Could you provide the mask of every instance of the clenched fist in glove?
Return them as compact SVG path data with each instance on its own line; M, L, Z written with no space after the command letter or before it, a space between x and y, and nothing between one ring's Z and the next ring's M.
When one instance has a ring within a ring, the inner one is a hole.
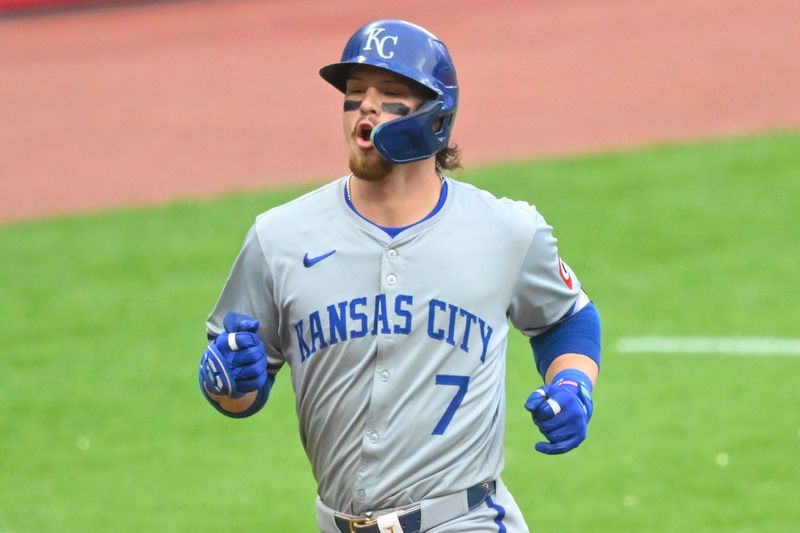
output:
M575 448L587 437L587 425L592 416L593 406L591 395L592 386L591 381L585 373L575 369L568 369L557 373L551 384L540 388L530 395L525 405L526 409L530 411L534 422L549 442L537 442L535 449L543 454L553 455L565 453Z
M259 321L240 313L230 312L225 316L223 324L226 331L209 343L201 359L200 366L200 383L206 392L220 396L227 396L231 398L241 398L244 394L261 389L267 381L267 361L265 347L258 334Z

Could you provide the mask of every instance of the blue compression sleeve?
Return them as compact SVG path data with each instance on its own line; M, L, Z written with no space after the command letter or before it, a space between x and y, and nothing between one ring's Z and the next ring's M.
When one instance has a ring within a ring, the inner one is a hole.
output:
M543 333L530 339L538 372L544 377L548 367L558 356L567 353L575 353L585 355L600 365L601 345L601 328L599 315L594 305L591 302L577 313Z

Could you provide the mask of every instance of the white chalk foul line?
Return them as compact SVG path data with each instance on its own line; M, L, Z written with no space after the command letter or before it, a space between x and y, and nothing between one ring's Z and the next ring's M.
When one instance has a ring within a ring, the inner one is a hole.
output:
M712 354L747 355L777 355L800 356L800 339L744 337L626 337L619 340L617 346L617 351L621 353L634 353L638 354L655 353Z

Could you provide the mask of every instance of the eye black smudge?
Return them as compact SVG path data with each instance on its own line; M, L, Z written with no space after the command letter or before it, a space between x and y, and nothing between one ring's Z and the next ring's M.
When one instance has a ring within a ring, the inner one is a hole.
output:
M343 108L345 112L354 111L358 110L360 108L362 101L360 100L355 100L345 99Z
M411 111L409 107L401 103L382 103L382 110L387 113L402 116L408 115Z
M409 107L401 103L382 103L382 111L391 114L402 116L408 115L411 111ZM356 100L346 99L344 102L343 108L345 112L356 111L360 109L363 100Z

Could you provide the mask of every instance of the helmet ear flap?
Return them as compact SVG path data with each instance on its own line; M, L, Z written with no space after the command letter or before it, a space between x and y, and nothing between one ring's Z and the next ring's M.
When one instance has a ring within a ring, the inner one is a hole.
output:
M454 111L440 117L434 124L434 130L436 135L443 135L449 138L455 119L455 111Z
M438 100L433 100L423 104L417 111L404 117L400 118L378 125L371 136L373 144L383 157L392 163L399 164L425 159L433 155L446 146L449 134L449 123L452 119L452 114L443 117L441 112L444 104Z

